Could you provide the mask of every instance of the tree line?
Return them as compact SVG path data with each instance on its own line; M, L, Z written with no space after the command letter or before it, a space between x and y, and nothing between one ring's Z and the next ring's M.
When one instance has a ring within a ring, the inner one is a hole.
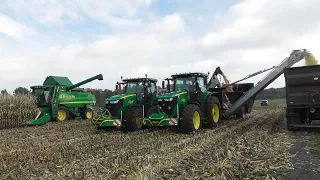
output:
M259 93L256 97L257 100L261 100L266 99L266 100L270 99L268 100L275 99L284 99L286 98L286 94L285 87L281 87L283 88L273 88L265 89Z
M103 106L104 104L105 99L114 95L122 93L123 89L122 91L118 90L100 89L96 89L86 88L85 90L86 92L90 92L96 96L96 99L97 103L99 106ZM265 89L259 93L256 97L257 100L268 99L282 99L286 97L285 88L285 87L281 88L273 88ZM24 87L18 87L13 91L13 95L18 94L31 94L31 91ZM6 89L2 89L4 90L1 90L1 94L9 94Z

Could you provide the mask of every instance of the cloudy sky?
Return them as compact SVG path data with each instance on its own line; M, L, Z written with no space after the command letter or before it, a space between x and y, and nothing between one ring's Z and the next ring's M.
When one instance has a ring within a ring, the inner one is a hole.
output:
M320 58L320 33L320 0L192 0L99 0L93 1L81 0L0 0L0 77L1 89L6 89L11 92L18 86L28 87L41 84L47 75L68 76L74 83L100 73L104 74L104 81L95 81L82 87L115 89L114 83L122 77L142 77L147 73L149 77L157 78L161 80L173 73L194 71L211 72L219 65L231 82L235 81L251 73L277 65L295 49L308 49L316 58ZM283 87L285 82L282 75L268 87ZM258 82L264 75L260 75L256 78L251 78L250 82Z

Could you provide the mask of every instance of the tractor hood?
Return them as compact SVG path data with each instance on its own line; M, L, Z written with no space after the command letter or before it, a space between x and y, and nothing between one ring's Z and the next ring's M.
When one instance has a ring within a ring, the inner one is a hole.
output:
M110 97L106 99L105 98L105 102L112 101L118 101L118 100L133 96L136 96L136 94L117 94L119 95L115 95Z
M182 94L184 94L188 92L185 90L179 90L181 91L177 91L166 93L162 95L158 96L158 99L168 99L173 98Z

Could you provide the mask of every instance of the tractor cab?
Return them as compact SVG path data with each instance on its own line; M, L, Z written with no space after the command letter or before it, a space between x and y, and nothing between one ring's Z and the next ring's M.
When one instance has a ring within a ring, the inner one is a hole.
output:
M121 91L121 85L125 86L124 87L124 94L136 94L137 96L137 103L140 105L144 104L144 102L150 102L150 99L155 96L157 95L157 88L156 84L157 80L152 78L146 78L148 77L144 78L135 78L123 79L123 82L119 83L117 83L116 87L117 91L119 88Z
M40 107L45 107L51 104L52 91L53 87L47 86L31 86L32 92L31 92L36 98L36 104Z
M190 73L178 74L172 75L173 87L171 88L169 87L168 89L172 89L172 91L178 91L185 90L188 92L188 96L192 103L193 102L199 102L201 101L201 97L204 92L206 92L207 79L208 75L204 73L200 73L194 72L196 73Z
M133 131L142 127L142 117L134 120L130 118L139 113L142 116L147 113L148 108L153 103L156 98L158 94L158 90L156 85L157 79L150 78L144 77L146 78L135 78L121 79L122 81L116 83L116 90L122 93L106 98L105 101L105 107L103 110L102 114L95 118L94 122L98 128L117 127L124 127L126 130Z

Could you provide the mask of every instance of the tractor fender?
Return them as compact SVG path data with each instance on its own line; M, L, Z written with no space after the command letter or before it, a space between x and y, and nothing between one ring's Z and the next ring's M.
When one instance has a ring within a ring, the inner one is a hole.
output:
M223 102L222 100L219 96L220 93L218 92L211 92L209 93L208 93L207 97L205 99L204 103L202 105L204 106L201 108L204 108L204 113L206 113L206 111L207 111L205 107L209 104L208 103L209 99L213 96L217 98L218 98L218 99L220 103L221 106Z
M204 105L206 105L207 104L209 99L213 96L217 97L219 100L220 100L218 96L219 93L215 92L212 92L208 93L208 94L205 99Z
M218 98L221 104L222 100L219 96L220 93L218 92L211 92L209 93L208 94L206 98L205 103L207 103L210 97L214 96Z
M195 102L191 102L187 104L192 104L197 105L200 109L201 107L201 105L199 103Z

